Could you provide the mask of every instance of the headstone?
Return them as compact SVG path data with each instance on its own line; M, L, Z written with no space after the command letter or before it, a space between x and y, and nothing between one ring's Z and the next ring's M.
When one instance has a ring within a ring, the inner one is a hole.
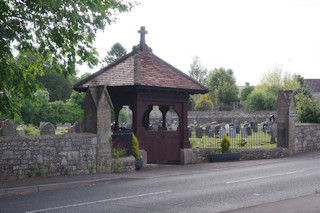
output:
M79 120L78 122L77 122L73 125L76 131L76 133L82 133L84 130L84 123L83 122Z
M236 134L239 134L240 132L240 124L237 124L237 122L234 126L235 131L236 129Z
M245 129L247 129L247 133L249 137L250 136L252 135L252 130L251 126L249 126Z
M229 130L230 128L229 124L225 124L224 126L227 134L229 134Z
M227 133L225 128L223 125L221 129L220 128L220 133L219 134L220 138L223 138L225 136L223 135Z
M205 130L205 134L208 136L210 136L211 128L209 125L207 125Z
M25 132L24 129L20 128L19 127L16 131L17 135L20 136L25 136Z
M1 119L0 121L0 128L2 128L4 124L4 123Z
M40 122L40 125L39 127L41 130L42 126L47 122Z
M202 128L201 127L197 127L196 130L196 138L202 138Z
M271 127L272 132L272 136L275 137L277 137L277 123L273 123Z
M66 123L65 122L64 127L70 128L71 127L71 123Z
M171 126L172 127L172 131L177 131L177 126L174 122Z
M40 129L40 135L46 135L55 134L55 129L54 125L49 122L47 122L43 124Z
M188 130L189 138L193 137L192 136L192 128L188 127Z
M251 122L251 126L253 130L253 132L257 132L258 130L258 123L256 122Z
M62 127L64 125L61 123L56 123L56 129L58 127Z
M246 127L242 127L241 130L241 138L247 138L248 136L247 132L247 128Z
M13 124L11 120L7 119L4 121L4 125L2 130L3 132L1 133L5 136L16 136L17 134L16 129L16 125Z
M230 128L229 133L229 137L232 138L236 138L237 137L236 130L235 128Z

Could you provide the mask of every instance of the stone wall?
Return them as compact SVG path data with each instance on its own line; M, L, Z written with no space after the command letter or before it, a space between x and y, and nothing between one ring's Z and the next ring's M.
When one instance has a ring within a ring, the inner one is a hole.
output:
M318 150L320 150L320 124L296 124L295 133L295 138L294 145L295 153L311 151Z
M23 178L27 177L29 172L37 168L41 168L44 172L44 176L95 173L96 171L97 141L97 134L84 133L82 134L47 135L19 137L0 137L0 180Z
M199 123L210 123L214 121L216 121L220 123L223 122L233 122L237 120L242 123L245 121L252 122L261 122L265 121L267 120L265 119L270 117L270 115L274 115L276 118L277 112L275 111L251 111L253 112L245 111L206 111L202 112L196 111L188 111L188 122L191 123L195 120Z
M288 149L284 148L273 148L271 149L242 149L241 152L241 160L263 159L268 159L275 158L284 157L289 155ZM217 149L205 148L196 148L191 150L193 151L192 155L192 163L206 162L210 162L210 154L212 150L216 150Z

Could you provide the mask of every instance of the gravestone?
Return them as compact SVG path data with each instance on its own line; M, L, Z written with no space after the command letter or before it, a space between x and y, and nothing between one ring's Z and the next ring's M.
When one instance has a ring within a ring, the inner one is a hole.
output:
M230 128L229 124L225 124L224 126L227 134L229 134L229 130Z
M209 125L209 124L206 126L205 133L207 136L210 136L211 128Z
M202 128L201 127L197 127L196 130L196 138L202 138Z
M64 125L61 123L56 123L56 129L58 127L62 127Z
M70 128L72 125L71 123L66 123L65 122L64 127Z
M220 130L220 131L219 135L221 139L222 138L225 136L223 135L227 133L225 128L223 125Z
M41 130L42 126L47 122L40 122L40 125L39 127Z
M239 134L240 132L240 124L237 124L237 122L234 126L235 131L236 129L236 134Z
M171 126L172 127L172 131L177 131L177 126L174 122Z
M251 126L249 126L245 129L247 129L247 133L249 137L250 136L252 135L252 130Z
M54 125L49 122L47 122L43 124L40 129L40 135L48 135L55 134L55 129Z
M7 119L4 121L4 125L2 131L3 136L16 136L17 134L16 129L16 125L13 124L11 120Z
M16 131L17 135L20 136L25 136L25 133L24 129L20 128L17 128Z
M188 130L189 138L193 137L192 136L192 128L188 127Z
M241 138L247 138L248 136L247 132L247 128L246 127L242 127L241 130Z
M235 128L230 128L229 133L229 137L232 138L236 138L237 137L236 130Z
M1 119L0 121L0 128L2 128L4 124L4 123Z
M80 120L76 122L73 126L75 129L77 134L78 133L82 133L84 130L84 123Z
M258 130L258 123L256 122L251 122L251 126L253 130L253 132L257 132Z

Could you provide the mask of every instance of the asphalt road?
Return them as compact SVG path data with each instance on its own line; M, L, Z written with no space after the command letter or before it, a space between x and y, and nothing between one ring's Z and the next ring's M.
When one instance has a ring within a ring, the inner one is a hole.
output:
M97 185L30 194L5 197L0 198L0 212L118 212L218 212L241 208L295 197L314 193L316 189L320 191L320 151L309 154L300 155L288 158L257 161L247 161L228 163L211 163L185 166L181 165L170 166L148 171L125 175L111 182Z

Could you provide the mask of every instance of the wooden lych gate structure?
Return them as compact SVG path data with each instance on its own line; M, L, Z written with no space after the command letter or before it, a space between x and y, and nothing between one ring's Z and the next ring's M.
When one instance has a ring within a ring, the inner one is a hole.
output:
M208 89L182 72L153 54L152 51L145 42L145 35L147 32L143 26L139 31L140 35L140 44L134 47L132 52L119 59L75 85L74 89L78 91L88 91L89 88L102 87L106 88L114 107L115 117L115 130L119 130L118 121L118 116L120 111L124 105L128 105L132 112L132 128L138 139L140 148L147 152L148 159L148 163L184 163L184 150L190 149L190 143L188 133L188 121L187 116L189 97L190 94L203 94L208 92ZM158 106L162 116L162 120L161 124L157 130L150 129L150 122L149 116L154 106ZM168 131L166 119L166 114L170 109L175 111L179 118L179 127L174 131ZM86 109L91 107L85 105L85 122L88 131L96 132L96 130L90 128L90 117Z

